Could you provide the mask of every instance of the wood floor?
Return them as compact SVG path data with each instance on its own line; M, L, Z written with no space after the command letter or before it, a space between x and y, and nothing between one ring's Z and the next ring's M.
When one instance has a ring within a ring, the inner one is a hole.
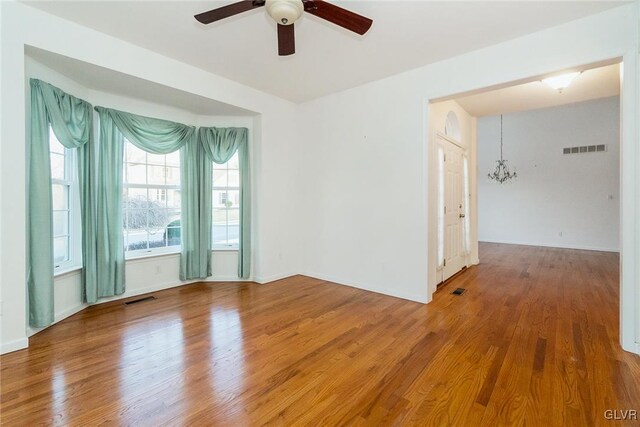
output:
M2 356L1 424L9 426L58 425L124 425L147 426L174 425L345 425L566 426L623 425L604 418L604 410L640 410L640 357L622 351L618 343L618 255L609 253L492 244L481 244L481 265L471 268L437 292L432 304L424 305L299 276L266 285L239 283L197 284L155 293L156 300L125 306L120 301L90 308L32 337L29 349ZM468 289L461 297L449 294L456 286Z

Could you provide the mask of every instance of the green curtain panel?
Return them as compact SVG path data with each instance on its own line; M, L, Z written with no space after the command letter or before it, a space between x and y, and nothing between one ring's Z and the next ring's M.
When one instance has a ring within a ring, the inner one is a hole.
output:
M198 129L198 140L200 148L209 160L221 164L226 162L238 151L240 174L240 239L238 258L238 277L247 279L250 275L251 247L251 198L249 152L248 143L248 128L222 128L208 127ZM208 250L211 250L211 224L209 223L206 229L200 232L208 236ZM203 197L208 197L208 213L211 209L211 190ZM205 182L211 182L209 177Z
M212 275L211 256L211 238L212 206L211 202L212 180L212 164L199 145L200 144L185 144L181 152L181 156L182 226L182 250L180 268L180 280L203 279Z
M52 213L52 200L49 137L49 125L58 139L67 149L79 149L79 177L82 208L88 213L82 215L83 231L92 224L92 208L90 163L94 158L92 139L92 106L85 101L72 96L51 85L36 79L30 79L31 109L28 176L27 260L27 284L29 300L29 324L34 327L45 327L54 321ZM92 239L88 239L85 232L83 232L83 257L90 258L85 252L91 249Z
M87 283L84 289L84 297L87 303L94 303L100 298L123 294L125 290L125 274L124 241L122 222L122 185L124 140L123 136L109 115L96 108L99 113L100 120L99 133L99 146L96 185L97 211L95 232L97 241L96 260L95 270L97 279L94 283Z

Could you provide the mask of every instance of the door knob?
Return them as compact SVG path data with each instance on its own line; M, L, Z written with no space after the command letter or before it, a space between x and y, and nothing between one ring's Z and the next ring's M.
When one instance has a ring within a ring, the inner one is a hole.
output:
M459 214L459 218L465 218L465 214Z

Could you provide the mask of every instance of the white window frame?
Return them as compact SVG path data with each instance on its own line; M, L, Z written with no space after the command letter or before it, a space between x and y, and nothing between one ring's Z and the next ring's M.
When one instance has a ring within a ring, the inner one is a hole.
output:
M227 193L227 200L229 197L229 192L234 191L240 192L240 186L233 187L227 186L217 186L213 185L215 173L214 171L212 174L212 202L213 200L213 195L215 191L221 191ZM239 242L234 244L212 244L212 250L217 251L239 251ZM215 210L214 203L212 203L211 215L212 221L211 241L213 242L213 232L214 228L213 219L213 215ZM229 170L228 161L224 164L227 165L227 175ZM227 234L228 232L228 216L227 218ZM240 205L238 208L233 208L240 211ZM230 169L233 170L237 170L239 174L239 166L238 169ZM241 219L239 214L239 221L243 220ZM213 163L215 172L215 163ZM240 200L240 204L243 202ZM237 155L239 156L239 152Z
M177 254L181 252L181 245L167 246L156 248L150 248L134 250L127 250L128 242L125 242L125 258L126 260L165 255ZM127 167L127 159L123 157L123 190L131 188L134 189L146 189L148 196L150 190L181 190L181 185L169 185L147 184L128 184L126 179ZM123 220L125 220L128 209L123 207ZM180 207L180 214L181 224L180 229L182 238L182 211ZM124 140L125 148L130 142L125 138ZM145 175L148 181L148 171L145 169ZM126 230L123 226L123 233L125 233L125 240L126 238ZM149 165L147 158L146 169ZM165 174L167 167L165 162ZM179 170L180 166L176 168ZM167 197L165 192L165 199Z
M68 187L68 204L69 222L68 226L69 258L67 261L53 262L54 268L54 276L64 274L70 271L80 269L82 266L81 236L82 230L80 210L80 204L79 183L77 169L77 149L71 149L64 147L65 175L65 179L51 179L52 189L54 185L64 185ZM54 133L49 126L50 131L49 136ZM52 229L52 239L59 236L54 236ZM51 213L53 217L53 209Z

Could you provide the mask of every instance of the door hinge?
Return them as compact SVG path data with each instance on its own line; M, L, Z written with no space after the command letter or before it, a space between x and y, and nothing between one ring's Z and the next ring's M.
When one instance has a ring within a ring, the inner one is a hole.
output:
M447 206L444 206L444 211L445 215L447 210L446 207Z
M446 259L444 259L443 262L443 266L447 267L446 266Z
M444 154L444 160L442 161L446 162L446 154Z

